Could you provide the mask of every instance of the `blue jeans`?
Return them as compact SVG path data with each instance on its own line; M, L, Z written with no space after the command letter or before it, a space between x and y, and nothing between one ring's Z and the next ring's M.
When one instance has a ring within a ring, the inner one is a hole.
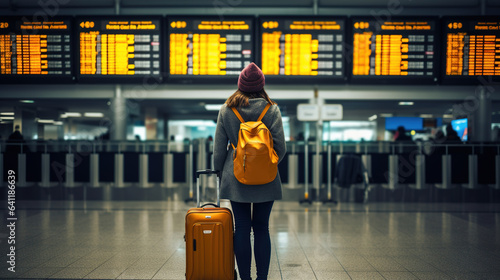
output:
M271 242L269 232L269 218L274 201L258 203L242 203L231 201L232 208L235 219L235 225L234 248L237 263L240 276L242 280L251 280L251 259L252 255L251 248L250 232L252 227L254 232L254 251L257 270L257 280L263 280L267 279L269 269L271 252ZM252 215L252 204L253 204L253 218Z

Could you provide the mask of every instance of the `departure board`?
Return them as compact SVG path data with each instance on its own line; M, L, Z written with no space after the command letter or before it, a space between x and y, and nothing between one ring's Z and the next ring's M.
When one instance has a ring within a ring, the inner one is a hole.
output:
M113 16L106 17L77 17L76 23L78 30L79 44L78 82L97 82L104 81L137 82L146 80L150 78L159 82L162 78L161 71L161 49L161 17Z
M344 65L345 18L333 17L297 16L299 17L260 17L259 22L260 34L259 43L260 59L263 72L269 80L292 82L327 82L344 81L345 74Z
M208 17L168 17L169 45L169 80L174 80L186 82L228 80L232 80L239 75L242 69L253 61L253 17L226 17L222 20L218 17Z
M437 18L393 18L389 21L378 21L372 18L364 18L354 17L351 22L353 40L352 51L352 81L387 82L399 83L398 81L406 83L413 81L433 83L437 81L437 55L437 42L438 38L437 25Z
M444 69L443 78L444 81L480 83L479 76L490 76L493 80L500 81L500 18L484 17L444 17L443 22L445 50L443 50Z
M72 63L72 19L67 17L52 18L46 21L41 21L28 16L26 17L0 17L0 82L48 82L56 80L58 82L69 82L73 80Z

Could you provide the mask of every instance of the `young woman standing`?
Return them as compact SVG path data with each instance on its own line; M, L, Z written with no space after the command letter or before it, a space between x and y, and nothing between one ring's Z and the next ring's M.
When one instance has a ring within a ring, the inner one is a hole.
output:
M282 160L286 152L284 134L281 114L279 108L269 97L264 89L265 78L260 68L252 63L243 69L239 77L237 91L227 99L226 103L221 107L218 117L214 145L214 169L222 171L221 188L221 198L230 200L235 220L234 250L241 280L251 280L251 260L252 256L250 235L252 227L254 234L254 252L257 271L257 280L267 279L269 268L271 252L271 242L269 232L269 218L274 201L282 198L281 180L278 173L274 180L266 184L260 185L246 185L239 182L234 175L233 166L233 145L236 146L238 141L238 134L241 122L231 108L236 108L238 112L245 121L256 121L268 103L272 105L265 114L262 120L269 130L272 136L274 149L279 158L278 163Z

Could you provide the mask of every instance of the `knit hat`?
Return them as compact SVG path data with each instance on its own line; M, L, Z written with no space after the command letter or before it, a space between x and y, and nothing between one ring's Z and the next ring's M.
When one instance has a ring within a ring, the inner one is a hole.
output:
M261 91L265 84L265 76L261 70L256 64L252 62L243 69L240 74L238 81L238 89L244 92L256 92Z

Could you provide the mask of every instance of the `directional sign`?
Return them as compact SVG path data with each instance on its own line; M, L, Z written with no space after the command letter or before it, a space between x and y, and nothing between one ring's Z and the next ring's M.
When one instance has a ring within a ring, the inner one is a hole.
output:
M321 112L322 120L342 120L343 116L343 108L341 104L329 104L327 105L323 105L321 108Z
M319 120L320 114L319 106L315 104L299 104L297 108L297 117L299 121L315 121Z

